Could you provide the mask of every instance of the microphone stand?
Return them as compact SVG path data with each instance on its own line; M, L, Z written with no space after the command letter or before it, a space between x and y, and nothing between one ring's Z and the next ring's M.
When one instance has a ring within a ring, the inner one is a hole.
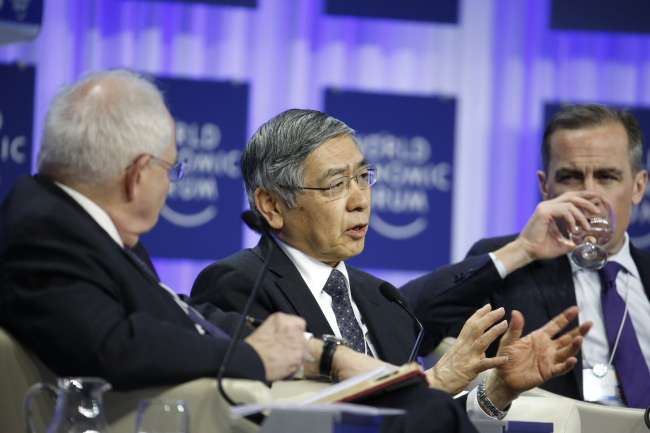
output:
M217 378L218 388L223 398L231 405L237 404L228 396L223 388L222 383L223 376L234 351L237 342L240 338L244 327L247 321L247 317L257 297L264 279L269 268L271 258L275 250L275 243L264 225L256 215L251 211L247 211L242 214L242 218L249 227L266 238L269 244L269 249L264 260L264 265L256 280L247 302L242 312L242 315L233 334L230 342L218 371Z
M408 307L402 300L398 291L394 286L387 282L385 282L380 285L379 289L381 293L389 302L397 304L401 308L415 321L419 328L419 331L413 348L408 360L409 363L415 360L424 335L424 331L423 326L416 316L412 313Z

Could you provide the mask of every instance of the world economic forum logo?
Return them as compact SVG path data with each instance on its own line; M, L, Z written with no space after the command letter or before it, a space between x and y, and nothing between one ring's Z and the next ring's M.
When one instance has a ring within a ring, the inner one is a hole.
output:
M167 201L161 212L161 216L170 223L179 227L192 228L204 225L216 218L219 213L218 203L221 195L220 186L221 181L241 178L239 166L241 151L236 149L220 149L222 136L220 127L214 123L188 123L181 120L176 120L176 137L178 152L178 160L186 163L187 167L186 175L181 182L171 183Z
M356 136L364 151L364 156L378 166L378 181L372 190L372 210L370 218L370 227L388 239L403 240L413 238L423 233L430 225L431 199L432 193L450 194L452 165L447 161L434 161L432 144L427 138L417 135L411 137L394 135L388 132L377 132L379 133L360 134Z

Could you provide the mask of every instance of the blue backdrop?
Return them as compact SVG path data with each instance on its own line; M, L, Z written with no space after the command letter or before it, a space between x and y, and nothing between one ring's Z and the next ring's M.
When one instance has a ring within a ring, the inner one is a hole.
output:
M352 93L438 100L453 106L453 121L430 116L421 121L433 150L424 166L449 163L452 188L447 193L438 189L426 190L428 214L385 212L396 193L374 194L376 216L393 226L405 226L425 216L430 231L433 214L449 219L441 221L440 240L428 232L404 242L412 259L432 257L411 267L391 260L370 260L369 252L402 244L383 235L371 224L367 249L359 259L368 257L367 270L398 285L435 267L442 260L459 260L478 238L515 233L523 227L540 199L535 171L540 168L539 151L547 101L599 102L629 107L650 107L650 36L634 25L649 15L638 11L649 2L625 0L610 8L603 21L600 1L506 0L416 1L426 7L421 16L440 7L457 13L446 20L436 16L430 21L412 20L395 13L377 18L381 6L405 2L383 0L370 2L378 7L369 9L365 0L339 2L348 11L327 11L328 0L256 0L256 7L229 5L205 1L61 0L45 2L40 33L34 40L0 46L0 64L22 63L34 66L34 99L9 97L0 92L0 107L33 115L31 132L11 131L11 137L34 135L29 171L34 170L34 159L47 106L57 88L89 70L122 67L189 82L247 83L246 108L231 110L230 101L200 94L189 99L188 106L223 108L227 118L206 113L188 115L172 101L172 111L190 136L212 122L223 132L230 128L225 124L243 122L239 138L223 138L214 152L240 149L258 126L288 108L326 109L327 89L343 89ZM193 230L172 226L163 216L160 229L178 230L178 237L157 240L154 232L145 239L162 279L179 292L188 292L197 273L208 263L240 248L254 245L258 239L238 222L236 228L228 222L204 229L200 238L182 234ZM245 207L243 195L221 200L226 189L241 192L241 185L226 188L230 178L216 175L219 201L196 201L170 197L169 210L193 216L216 205L217 218L232 205L231 223ZM364 111L340 116L347 123L374 138L382 131L374 123L364 130ZM412 142L419 127L396 132L388 120L381 127ZM583 19L597 32L575 23L557 24L558 13ZM210 174L201 176L202 194L215 193ZM395 107L389 114L398 119L413 115ZM622 17L623 27L601 27ZM650 213L645 204L639 207L639 219ZM431 253L432 244L448 250ZM7 168L1 166L0 178L6 179ZM216 129L209 125L204 134L214 134ZM452 143L454 148L442 149L442 142ZM411 198L423 197L414 187ZM6 120L0 136L8 135ZM579 13L571 12L572 5L579 5ZM193 250L201 250L201 258L194 257ZM16 3L4 0L4 9ZM418 9L402 7L407 14ZM421 167L408 176L422 174ZM448 169L442 164L439 175ZM360 5L361 11L348 10Z
M0 202L2 202L14 181L21 174L30 172L32 163L32 138L34 95L35 68L31 67L15 65L0 65L0 107Z
M458 0L434 1L408 0L326 0L326 6L325 11L330 14L339 15L351 15L355 16L422 21L452 23L458 22Z
M141 238L153 257L177 257L197 259L217 259L236 252L241 246L241 222L243 187L239 165L242 150L246 142L246 132L248 101L248 85L239 83L160 78L158 84L165 94L167 104L176 124L176 138L179 160L187 163L187 175L179 182L172 184L158 223L153 230Z

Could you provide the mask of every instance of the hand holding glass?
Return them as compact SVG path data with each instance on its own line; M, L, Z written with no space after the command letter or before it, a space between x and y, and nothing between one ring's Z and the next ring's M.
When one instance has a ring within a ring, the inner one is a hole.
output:
M592 202L598 206L599 211L595 214L583 210L590 226L589 231L577 225L573 232L569 233L569 237L576 245L571 254L571 258L576 265L582 269L589 270L597 270L603 267L607 261L608 257L608 253L603 246L610 240L613 234L614 222L611 208L607 202L598 197Z
M184 400L162 399L144 399L139 402L137 417L136 433L189 433L189 417L188 404Z

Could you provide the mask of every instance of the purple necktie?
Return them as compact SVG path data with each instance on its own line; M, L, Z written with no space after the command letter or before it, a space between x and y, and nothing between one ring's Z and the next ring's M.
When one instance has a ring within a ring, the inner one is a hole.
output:
M127 254L145 273L159 283L159 279L155 271L138 255L130 248L125 246L124 250Z
M629 314L627 313L613 361L626 403L630 407L646 409L650 403L650 372L640 348ZM616 288L616 276L622 265L615 262L608 262L603 268L598 271L601 281L601 300L609 348L613 351L625 309L625 300L618 295Z
M219 338L230 339L231 337L214 324L206 319L198 312L188 305L187 313L194 323L200 325L207 334Z
M365 341L362 329L357 321L353 311L344 276L340 271L333 269L329 277L323 290L332 297L332 306L341 335L349 347L361 353L367 352L372 357L372 352L365 345Z
M180 299L176 298L175 300L180 307L184 309L191 320L198 325L209 335L219 338L231 339L229 338L231 337L215 325L206 319L197 311L185 303ZM131 249L125 246L124 250L133 261L140 266L143 271L157 282L160 283L157 275L153 269L139 256Z

